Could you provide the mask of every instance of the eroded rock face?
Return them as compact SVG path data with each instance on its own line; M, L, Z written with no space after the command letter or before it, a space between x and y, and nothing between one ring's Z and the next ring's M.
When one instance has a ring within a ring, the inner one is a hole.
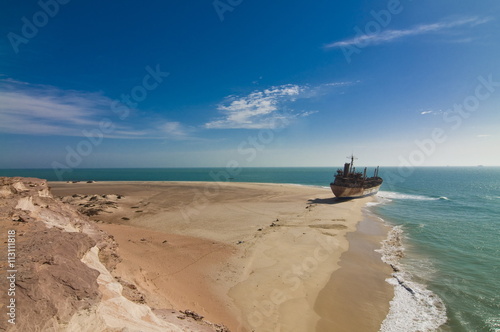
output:
M48 188L46 181L37 179L11 178L0 178L0 218L1 236L6 239L8 231L15 231L15 296L10 296L5 292L1 292L1 303L4 304L12 298L16 301L15 324L10 323L5 319L0 320L0 328L15 331L35 331L54 330L67 323L76 312L89 309L101 300L97 280L98 272L84 264L81 260L85 253L98 244L102 247L110 247L105 235L63 204L53 199ZM2 259L1 272L11 270ZM82 232L83 229L93 229L87 233Z
M19 331L34 331L43 326L42 330L54 330L68 322L75 313L81 310L87 310L99 302L101 297L97 280L99 273L86 265L80 260L86 252L94 246L95 242L89 236L82 233L67 233L55 228L45 230L37 229L39 227L28 227L18 244L17 256L20 258L17 265L18 275L17 279L16 300L19 304L19 309L17 313L18 320L16 326Z

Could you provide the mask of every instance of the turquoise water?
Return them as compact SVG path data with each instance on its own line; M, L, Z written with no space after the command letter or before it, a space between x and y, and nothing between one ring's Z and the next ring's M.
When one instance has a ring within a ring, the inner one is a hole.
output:
M411 170L399 170L395 168L382 168L380 174L385 180L378 197L379 204L369 208L388 223L402 228L405 256L400 262L409 283L421 286L436 295L445 304L442 313L446 322L437 329L443 331L500 331L500 167L471 167L465 168L444 167L440 168L415 168ZM117 180L156 181L224 181L290 183L321 186L327 186L332 179L336 168L248 168L237 170L218 168L193 168L189 169L77 169L65 174L64 180L84 180L109 181ZM58 180L53 170L0 170L0 176L30 176ZM414 330L429 331L436 330L432 324L424 324ZM422 321L438 319L440 315L434 316L421 314ZM425 305L432 306L436 304L434 300L425 302ZM387 331L400 331L388 327Z
M446 307L447 323L440 329L444 331L500 331L500 168L476 167L472 168L417 168L412 175L384 190L379 195L385 202L373 208L375 212L393 225L401 225L404 233L404 244L406 248L406 256L402 261L405 270L410 272L414 281L424 285L441 298ZM390 172L395 173L394 169L385 170L386 174Z
M238 169L214 168L142 168L140 169L130 168L124 169L74 169L63 174L62 180L67 181L85 181L89 180L104 181L225 181L248 182L287 183L292 183L324 186L328 186L330 179L333 175L334 169L330 168L242 168ZM0 169L0 176L12 176L35 177L43 178L52 181L56 181L60 180L52 169Z

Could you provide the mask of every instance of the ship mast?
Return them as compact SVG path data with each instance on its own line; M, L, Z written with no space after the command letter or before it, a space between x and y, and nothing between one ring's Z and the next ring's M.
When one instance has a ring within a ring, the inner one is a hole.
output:
M351 155L346 157L349 159L351 159L350 168L349 172L352 172L355 158L356 160L359 158L355 157L352 153Z

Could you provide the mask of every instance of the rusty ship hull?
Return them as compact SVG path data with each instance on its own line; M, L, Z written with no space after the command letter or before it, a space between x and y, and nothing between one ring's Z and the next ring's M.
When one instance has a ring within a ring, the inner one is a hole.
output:
M373 177L367 177L367 168L364 168L364 172L356 172L354 165L355 156L350 156L351 163L345 163L343 169L338 169L334 181L329 185L334 195L339 198L358 198L376 194L379 190L384 180L378 176L379 168L376 168Z
M335 185L335 184L331 182L330 187L334 195L339 198L357 198L369 196L374 195L379 191L380 185L373 187L367 188L357 187L359 188L354 187L352 188L339 185Z

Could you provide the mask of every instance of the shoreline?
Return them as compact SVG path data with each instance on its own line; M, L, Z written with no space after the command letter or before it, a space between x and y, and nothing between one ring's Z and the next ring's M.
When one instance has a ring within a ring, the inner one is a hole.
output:
M384 239L379 228L376 232L365 225L367 216L362 210L372 198L365 198L339 203L333 199L329 189L308 185L256 183L226 183L185 181L111 181L107 182L83 183L50 182L54 195L67 197L75 205L83 204L95 195L121 195L112 209L103 205L103 210L90 218L101 221L96 224L115 238L119 246L118 252L124 261L117 266L116 274L134 284L145 294L146 303L157 309L169 308L198 311L210 321L225 324L233 331L267 330L279 327L285 330L326 331L320 323L330 311L331 304L321 300L333 285L341 286L335 276L351 269L346 265L358 265L360 259L350 254L355 249L369 250ZM358 292L355 297L363 302L377 301L376 307L388 307L393 288L384 281L390 274L383 276L385 263L370 256L377 272L367 284L372 284L379 276L386 287L378 287L377 297L369 299L369 293ZM385 310L373 310L369 320L378 322L377 332L386 314ZM344 319L346 323L364 319L349 314ZM170 263L165 267L159 264L162 260ZM351 282L347 288L354 289L355 285Z
M381 246L381 242L386 239L391 228L365 211L363 220L358 223L356 231L348 234L349 248L341 255L340 268L332 273L330 280L318 296L315 309L319 311L322 318L318 323L317 331L379 331L382 322L378 318L388 316L390 308L390 302L394 296L394 289L386 280L392 273L390 266L382 261L382 255L379 251Z

